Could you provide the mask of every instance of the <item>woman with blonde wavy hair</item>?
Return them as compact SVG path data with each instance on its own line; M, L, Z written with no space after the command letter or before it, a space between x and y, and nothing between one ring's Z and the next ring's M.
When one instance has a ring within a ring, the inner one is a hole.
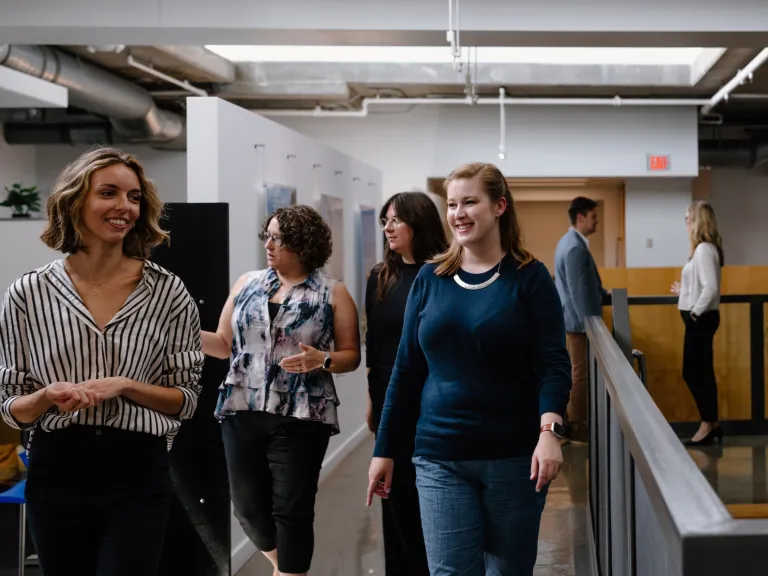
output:
M714 366L713 348L715 335L720 323L719 307L721 282L721 269L724 264L724 253L714 211L711 205L704 201L696 201L689 206L685 217L690 244L690 256L682 271L681 282L674 282L671 291L679 295L678 305L685 327L683 358L683 377L692 394L701 418L701 423L697 433L685 444L689 446L711 445L716 441L722 441L723 430L718 421L718 396Z
M408 297L400 345L387 392L369 474L368 505L374 494L386 499L397 487L392 486L394 463L406 455L398 452L415 437L414 465L430 574L444 576L532 576L536 559L539 527L549 483L557 476L563 458L559 441L572 383L561 302L549 271L525 249L513 200L504 175L494 165L477 163L459 166L447 179L448 222L454 238L448 250L420 268Z
M47 246L68 255L19 278L6 292L0 310L0 416L12 427L31 430L26 498L29 527L45 576L154 575L159 564L171 498L168 451L183 419L191 418L196 409L203 361L198 310L179 278L148 260L152 249L169 238L160 225L163 204L136 157L116 149L99 147L84 154L62 171L47 202L48 224L41 238Z

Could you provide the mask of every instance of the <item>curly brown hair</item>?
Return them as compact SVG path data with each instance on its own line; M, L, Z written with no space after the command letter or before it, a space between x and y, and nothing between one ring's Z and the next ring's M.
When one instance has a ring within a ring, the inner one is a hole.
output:
M324 266L330 258L332 253L332 237L330 228L318 211L308 205L297 205L277 209L263 221L262 234L267 234L267 228L273 217L277 219L284 248L296 254L306 272L310 273Z
M142 166L136 157L119 149L106 147L99 147L84 153L61 172L47 201L48 223L41 236L42 241L50 248L66 253L73 254L84 247L82 243L82 233L80 228L81 210L88 194L93 173L101 169L120 163L132 169L140 182L141 190L140 213L134 227L123 240L123 251L127 256L140 259L148 259L153 248L169 240L169 233L161 228L160 223L163 214L164 204L158 197L155 185L146 177Z

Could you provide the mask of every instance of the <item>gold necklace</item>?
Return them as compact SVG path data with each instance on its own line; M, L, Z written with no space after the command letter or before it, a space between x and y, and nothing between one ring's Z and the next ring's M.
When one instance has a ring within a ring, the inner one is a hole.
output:
M86 279L80 270L68 259L67 261L69 265L77 274L81 279L91 284L92 285L91 292L94 295L99 295L103 287L114 279L120 271L124 270L128 266L125 263L120 267L108 278L99 282L90 279Z

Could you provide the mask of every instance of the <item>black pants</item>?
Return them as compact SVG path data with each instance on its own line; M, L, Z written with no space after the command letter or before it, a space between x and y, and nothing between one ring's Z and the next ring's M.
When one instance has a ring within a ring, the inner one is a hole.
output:
M229 476L230 490L235 514L247 536L260 551L267 552L277 549L279 571L287 573L303 573L309 571L314 549L314 509L320 471L329 441L331 429L328 425L260 412L241 412L225 419L222 424L223 439Z
M128 432L111 428L73 425L69 428L52 432L35 431L30 450L30 463L26 488L27 512L30 531L37 551L42 573L47 576L155 576L161 555L171 500L171 486L166 439L143 433Z
M702 422L718 422L718 395L714 367L714 355L713 351L714 337L720 323L720 315L718 310L704 312L696 321L692 320L689 312L683 310L682 315L685 325L684 347L683 354L683 378L692 394L699 412Z
M386 576L429 576L429 572L422 528L418 495L416 484L415 468L411 461L414 448L412 443L400 450L402 457L396 458L391 490L388 499L382 499L383 533L385 556ZM378 428L391 370L384 368L373 368L368 376L369 392L372 403L373 425Z

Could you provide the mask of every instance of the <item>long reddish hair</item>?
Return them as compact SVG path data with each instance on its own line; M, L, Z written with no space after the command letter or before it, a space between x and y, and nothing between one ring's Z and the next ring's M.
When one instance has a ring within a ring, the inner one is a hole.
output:
M503 251L511 255L521 268L534 260L533 255L525 248L521 230L513 199L505 177L495 165L484 163L471 163L460 166L451 172L442 185L446 191L450 183L456 180L465 180L477 179L482 183L484 191L490 198L492 202L497 202L503 198L506 199L506 209L499 219L498 223L500 231L501 243ZM431 261L436 264L435 273L440 276L456 274L461 266L464 248L454 238L449 248Z

